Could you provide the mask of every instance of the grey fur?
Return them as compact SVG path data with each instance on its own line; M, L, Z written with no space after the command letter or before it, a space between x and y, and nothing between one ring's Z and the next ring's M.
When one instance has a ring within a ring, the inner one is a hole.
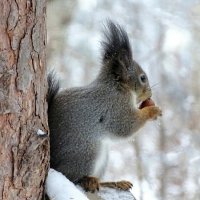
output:
M51 155L51 167L63 173L72 181L76 181L84 176L92 175L97 159L98 155L102 149L101 148L102 141L107 138L113 139L130 137L135 132L144 124L144 121L140 120L136 114L137 107L133 102L133 94L135 94L137 102L147 99L152 95L146 75L142 69L129 55L132 55L127 34L119 25L116 25L112 22L108 22L108 31L106 39L103 43L104 47L102 67L100 73L94 81L87 86L83 87L68 89L58 93L52 100L49 112L49 116ZM145 75L146 79L146 83L141 83L140 75ZM98 176L102 176L106 163L104 164ZM114 43L115 47L110 48Z

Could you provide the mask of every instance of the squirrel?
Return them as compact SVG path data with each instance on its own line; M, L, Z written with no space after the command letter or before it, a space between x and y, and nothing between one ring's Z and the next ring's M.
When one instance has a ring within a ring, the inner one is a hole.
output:
M116 188L127 190L132 187L132 183L127 181L113 182L100 182L99 180L103 175L107 164L110 141L115 141L132 137L148 120L153 120L162 115L161 109L153 104L147 105L142 108L138 107L139 103L146 102L151 98L152 94L147 75L136 61L132 58L132 50L127 33L120 25L109 20L104 29L104 39L102 42L103 51L102 52L102 65L99 73L95 80L86 86L67 89L59 92L59 83L51 72L48 76L48 83L49 87L48 94L48 119L50 131L50 166L56 170L62 173L71 181L82 186L87 191L95 192L101 186Z

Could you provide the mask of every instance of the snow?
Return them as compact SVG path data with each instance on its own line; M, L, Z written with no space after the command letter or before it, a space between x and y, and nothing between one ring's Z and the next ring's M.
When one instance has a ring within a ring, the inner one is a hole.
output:
M46 181L45 186L46 193L50 199L51 200L88 200L88 199L75 185L71 182L61 173L55 170L50 168Z
M46 133L40 129L38 129L37 134L38 136L42 136L47 134Z

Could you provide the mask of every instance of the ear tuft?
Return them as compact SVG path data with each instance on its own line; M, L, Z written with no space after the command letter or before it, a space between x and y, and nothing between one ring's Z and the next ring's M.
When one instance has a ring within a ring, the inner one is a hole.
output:
M113 58L117 58L123 54L130 60L132 59L132 51L130 45L129 39L127 34L125 30L118 24L116 24L110 20L108 20L103 32L104 34L105 39L106 40L102 41L103 51L103 61L105 62L108 60L112 60Z
M127 74L125 72L129 66L132 62L132 52L128 36L125 30L118 24L116 24L110 20L108 20L103 32L105 39L102 41L103 53L102 59L104 64L109 63L109 66L113 67L113 71L121 73L123 74Z

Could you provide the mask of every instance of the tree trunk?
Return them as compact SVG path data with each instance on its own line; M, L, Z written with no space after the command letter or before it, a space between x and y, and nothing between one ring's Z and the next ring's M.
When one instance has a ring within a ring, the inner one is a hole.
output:
M0 199L5 200L41 199L43 192L43 185L45 178L49 161L49 148L48 135L40 135L48 132L47 113L46 92L47 85L46 76L45 56L46 36L46 29L45 25L46 15L46 4L45 0L1 0L0 3Z

